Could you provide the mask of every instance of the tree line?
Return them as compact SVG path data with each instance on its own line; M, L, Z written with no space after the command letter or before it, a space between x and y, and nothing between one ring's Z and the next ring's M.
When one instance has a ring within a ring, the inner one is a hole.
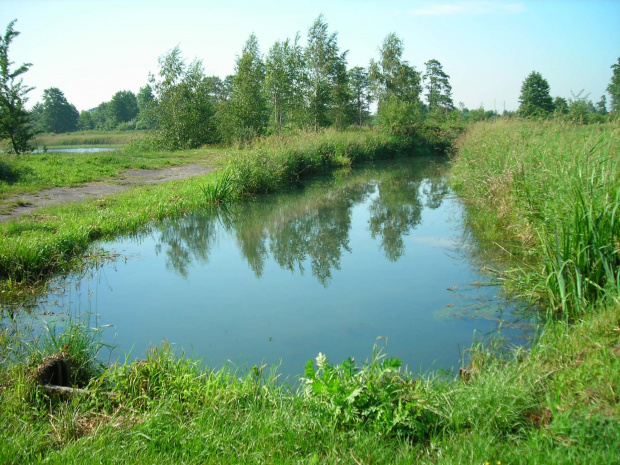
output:
M0 139L10 140L10 150L17 153L28 151L30 139L38 132L60 133L82 130L150 130L154 136L150 139L160 148L174 150L216 143L244 142L266 134L282 134L300 130L317 130L328 127L344 128L353 125L373 124L392 132L410 134L423 124L448 122L477 121L497 116L497 112L480 109L469 110L462 104L454 106L449 78L438 59L425 62L425 71L419 71L403 58L405 44L395 33L389 33L380 46L378 58L371 60L369 67L347 67L347 51L340 50L337 32L332 32L321 14L308 30L304 47L298 33L295 38L276 42L263 56L256 36L251 33L236 61L234 73L224 78L206 75L200 59L187 63L178 46L160 57L158 73L149 75L148 83L135 94L128 90L118 91L111 100L81 113L68 101L60 89L54 87L44 90L43 101L27 111L24 106L31 88L24 85L21 77L32 65L27 63L14 70L8 56L9 45L18 34L12 20L0 42ZM596 106L579 95L568 101L559 97L551 100L548 83L534 71L523 83L518 114L525 117L546 117L553 114L567 114L586 122L594 115L607 115L605 96ZM620 103L619 93L620 65L613 65L614 76L608 90L612 98L611 107L615 111Z
M606 121L609 114L606 95L602 95L595 105L582 90L568 99L561 97L551 98L549 82L538 72L532 71L523 82L519 99L520 104L517 115L527 118L533 118L537 119L550 117L561 118L578 123L593 123ZM615 114L620 108L620 57L616 64L612 64L612 79L606 89L611 97L611 111Z
M3 68L2 78L7 87L13 85L20 98L19 113L22 119L18 126L30 134L38 132L68 132L78 130L144 129L153 131L154 138L162 148L171 149L191 148L210 143L246 141L267 134L281 134L297 130L317 130L328 127L343 128L352 125L366 125L375 117L379 125L392 130L405 132L418 125L428 116L444 117L453 110L449 77L436 59L426 63L426 73L419 72L403 58L404 44L395 34L389 34L381 45L379 58L366 67L347 67L347 51L340 50L337 32L332 32L321 14L308 30L305 45L301 45L301 36L277 42L263 56L255 34L250 35L236 61L234 74L223 78L205 75L201 60L186 62L178 46L159 58L159 69L136 94L127 90L117 92L112 99L90 110L79 112L57 87L44 90L43 102L35 104L31 111L26 112L23 106L30 88L16 86L14 79L28 70L31 64L22 65L17 75ZM9 24L2 42L2 52L8 64L8 48L12 39L20 34L13 29L15 21ZM376 115L370 115L373 102L377 105ZM17 143L13 151L24 151Z

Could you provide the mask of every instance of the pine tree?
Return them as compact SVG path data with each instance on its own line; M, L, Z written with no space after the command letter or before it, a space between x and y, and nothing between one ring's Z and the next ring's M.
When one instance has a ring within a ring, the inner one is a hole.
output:
M612 78L610 83L606 89L609 93L611 97L611 110L616 112L620 110L620 56L617 63L612 65L611 67L613 71Z
M449 80L449 76L444 72L441 63L433 59L425 63L426 69L423 79L427 92L426 96L429 110L432 114L439 112L444 114L453 110L454 106L452 99L452 89Z
M12 151L18 155L32 150L29 142L34 136L34 131L30 113L25 109L26 95L34 88L25 86L20 76L27 72L32 65L28 63L23 64L14 70L10 69L13 64L8 57L10 44L20 33L12 28L17 20L13 20L8 25L4 36L0 38L0 140L6 139L10 141Z
M533 71L527 76L522 85L521 92L519 100L520 106L518 111L521 116L526 117L546 117L552 113L554 109L552 97L550 95L550 90L548 82L544 79L540 73Z

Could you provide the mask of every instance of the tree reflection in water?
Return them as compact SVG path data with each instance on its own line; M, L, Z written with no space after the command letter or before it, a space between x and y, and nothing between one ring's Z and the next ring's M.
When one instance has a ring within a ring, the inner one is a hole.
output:
M234 235L240 250L257 277L261 277L270 255L279 266L292 272L304 272L304 264L309 262L313 274L323 286L328 286L334 270L339 270L343 252L351 252L349 244L354 206L367 204L370 212L369 229L372 238L380 241L380 247L390 261L397 261L405 252L404 237L420 224L423 207L437 209L449 191L445 176L447 165L442 159L422 158L376 164L327 179L316 180L296 192L267 197L212 210L179 219L166 221L161 225L157 239L157 252L166 254L167 267L186 277L192 261L206 263L218 234L225 233Z

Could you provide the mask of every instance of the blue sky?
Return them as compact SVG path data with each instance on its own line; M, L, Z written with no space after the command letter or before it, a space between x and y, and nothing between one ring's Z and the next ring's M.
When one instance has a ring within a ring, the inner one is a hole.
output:
M332 32L337 32L341 51L348 50L348 66L367 66L371 58L377 58L379 46L388 33L395 32L405 43L404 58L422 72L427 60L438 59L450 76L455 104L462 102L469 108L516 110L522 82L531 71L538 71L549 81L552 96L570 97L581 91L596 103L611 80L611 67L620 56L620 0L508 1L324 0L303 1L285 0L242 1L182 0L1 0L0 5L0 28L3 33L10 20L17 19L16 30L21 32L11 46L10 57L17 65L28 61L34 65L24 77L25 83L37 88L29 94L31 105L40 100L44 89L57 86L79 110L89 109L110 98L119 90L136 91L147 83L149 72L157 73L159 57L178 44L186 60L202 59L206 75L224 76L233 73L235 61L249 35L255 33L265 55L276 40L292 39L298 31L304 44L307 30L319 14L323 14Z

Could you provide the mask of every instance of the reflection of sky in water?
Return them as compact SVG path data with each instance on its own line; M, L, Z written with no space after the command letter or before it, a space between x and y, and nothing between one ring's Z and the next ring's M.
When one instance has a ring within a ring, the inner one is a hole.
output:
M32 152L37 154L44 153L91 153L108 152L118 150L117 148L109 147L86 147L72 148L66 147L68 148L43 149L39 149Z
M46 311L80 313L91 311L98 315L96 323L115 325L106 335L110 340L116 332L116 343L123 352L133 350L132 357L141 358L148 347L166 341L213 366L221 366L227 359L244 368L261 363L273 364L282 359L282 370L288 374L300 374L306 361L323 351L333 363L352 356L359 360L368 359L377 336L389 337L388 352L404 361L411 369L452 368L459 364L459 352L470 346L475 330L484 335L497 327L502 318L510 318L511 305L499 298L497 287L479 285L483 278L459 252L458 245L462 237L460 206L448 193L440 166L401 161L380 171L358 171L332 188L313 186L298 193L234 208L229 214L196 216L163 224L159 229L135 239L122 239L103 246L121 254L121 259L102 266L91 276L72 282L56 297L50 295L41 308ZM507 329L505 335L521 336L521 329Z
M450 238L444 237L437 237L429 236L425 237L421 236L419 237L413 237L412 241L417 243L428 244L433 247L448 248L455 247L457 244L455 240Z

